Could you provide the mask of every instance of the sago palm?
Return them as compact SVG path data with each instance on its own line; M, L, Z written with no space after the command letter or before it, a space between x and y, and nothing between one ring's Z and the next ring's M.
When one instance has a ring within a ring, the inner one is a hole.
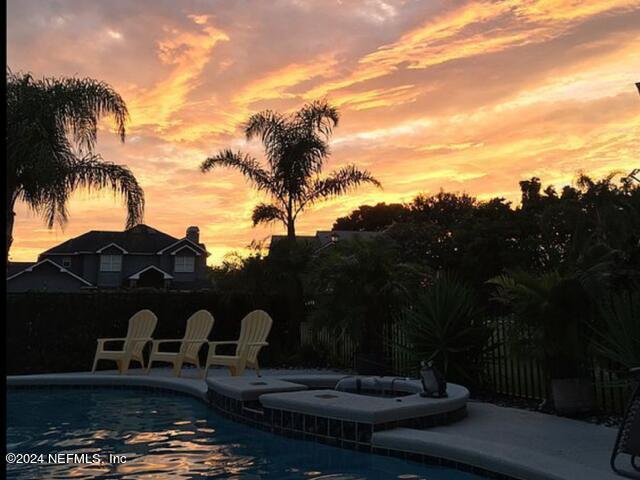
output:
M113 116L118 136L124 141L128 112L124 100L106 83L87 78L51 78L35 79L29 74L16 74L7 69L7 158L6 162L7 188L7 259L11 248L16 201L21 200L43 217L50 229L56 223L63 225L68 219L67 202L72 192L79 188L108 188L123 196L127 207L127 227L133 226L142 219L144 208L144 193L131 171L126 167L105 161L94 152L99 120L106 116Z
M401 348L408 353L416 369L422 360L431 360L445 376L448 380L461 381L467 384L477 384L482 373L481 359L484 355L491 352L496 345L491 341L492 329L484 322L484 314L479 307L473 289L450 273L440 272L431 285L423 289L412 304L404 309L401 324L408 345Z
M252 215L254 226L260 223L281 222L286 228L289 239L295 239L295 222L299 214L308 207L320 201L343 194L363 183L369 183L379 187L380 183L368 172L350 164L321 178L321 173L329 154L329 138L339 119L338 111L324 101L314 101L291 115L285 115L268 110L253 115L243 127L247 140L259 138L264 146L266 166L247 154L226 149L207 159L201 164L201 172L207 172L217 167L229 167L240 171L258 191L266 194L272 202L257 204Z

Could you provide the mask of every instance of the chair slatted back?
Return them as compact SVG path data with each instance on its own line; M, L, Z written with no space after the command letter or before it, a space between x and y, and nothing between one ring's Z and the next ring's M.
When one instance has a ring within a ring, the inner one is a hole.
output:
M192 315L187 321L185 333L183 340L201 340L204 342L208 341L208 337L214 324L214 318L207 310L199 310ZM197 355L201 345L196 343L183 343L180 348L180 353L192 357Z
M127 339L125 340L123 349L126 351L130 351L135 355L141 355L145 342L134 342L129 339L138 338L150 338L152 335L157 323L157 318L154 313L147 309L143 309L134 314L129 321L127 335Z
M245 316L242 321L241 330L236 349L236 355L241 355L243 348L248 348L247 358L247 362L254 363L260 350L260 346L246 346L251 343L265 342L270 332L273 321L271 317L265 312L261 310L254 310Z

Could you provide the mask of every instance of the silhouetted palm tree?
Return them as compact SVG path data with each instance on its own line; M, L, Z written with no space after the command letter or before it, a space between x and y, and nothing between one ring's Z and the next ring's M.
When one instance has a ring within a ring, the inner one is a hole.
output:
M97 130L99 119L108 114L114 118L118 136L124 141L128 112L124 100L108 84L87 78L51 78L35 79L29 74L15 74L8 69L7 78L7 259L11 248L16 201L21 200L43 217L50 229L56 223L63 225L67 220L66 204L71 193L78 188L108 188L124 197L127 208L127 227L133 226L142 219L144 208L144 194L132 173L127 167L104 161L94 150L97 137Z
M286 227L289 239L295 239L295 222L299 214L312 204L347 192L363 183L380 184L371 174L352 165L346 166L323 177L319 177L329 154L328 141L334 127L338 125L339 115L337 110L325 101L315 101L289 116L268 110L252 115L244 127L247 140L257 137L263 142L267 164L266 168L250 155L226 149L207 159L201 165L201 172L207 172L218 166L230 167L240 171L258 190L267 194L272 199L271 203L259 203L254 209L252 217L254 225L279 221Z

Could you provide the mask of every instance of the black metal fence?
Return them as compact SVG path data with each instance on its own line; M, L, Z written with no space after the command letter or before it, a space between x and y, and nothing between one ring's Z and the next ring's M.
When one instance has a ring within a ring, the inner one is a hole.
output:
M513 354L507 346L507 335L508 319L492 320L493 336L491 343L496 346L483 358L483 378L478 380L484 391L516 398L543 401L547 396L547 384L541 363L533 359L525 359ZM594 358L591 362L590 373L592 377L598 407L601 411L616 414L622 414L631 391L630 384L617 376L616 372L607 365L600 364ZM336 366L355 368L355 359L356 343L350 338L325 331L314 331L310 326L302 324L302 342L319 344L331 352L332 363ZM417 367L411 359L407 350L410 346L400 325L396 323L388 326L385 331L386 357L394 374L402 376L415 375Z

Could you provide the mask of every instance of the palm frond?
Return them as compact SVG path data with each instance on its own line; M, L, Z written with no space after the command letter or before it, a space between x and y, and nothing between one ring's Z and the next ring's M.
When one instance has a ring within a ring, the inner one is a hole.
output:
M247 140L250 140L256 137L260 137L263 142L284 129L286 120L280 113L270 110L266 110L255 114L250 117L243 127Z
M50 228L56 223L63 225L67 220L66 204L72 191L77 188L109 188L124 197L127 205L127 226L132 226L142 219L144 208L144 193L129 169L103 160L100 156L93 153L100 119L106 116L113 117L118 135L124 141L128 110L121 96L109 84L88 78L50 78L36 79L30 74L14 73L7 68L7 184L12 202L18 199L25 201L29 207L41 215Z
M41 119L52 119L60 130L70 133L75 145L82 151L89 152L93 149L97 140L97 129L99 121L104 117L109 116L113 118L118 136L124 142L129 114L123 98L107 83L89 78L76 78L72 77L35 79L29 74L14 74L8 70L7 77L8 89L13 90L13 100L21 106L29 106L22 112Z
M267 224L275 221L279 221L286 222L286 214L280 208L275 205L271 204L260 203L254 207L253 211L252 216L253 225L255 226L261 223Z
M260 190L270 190L273 185L272 180L268 172L261 167L259 163L254 158L247 154L243 154L240 152L234 152L230 149L226 149L213 156L208 158L201 164L200 169L202 173L208 172L217 167L227 167L236 169Z
M141 221L143 217L145 202L144 193L130 169L125 166L105 161L98 155L91 155L71 162L67 167L66 178L66 191L73 191L79 188L96 189L109 189L123 197L127 208L127 218L126 225L128 229Z
M326 178L314 181L310 190L304 200L304 205L314 203L319 200L323 200L344 194L364 183L372 184L381 189L381 183L367 171L360 170L352 164L332 173Z
M331 135L333 128L338 125L340 116L336 107L330 105L326 99L314 101L306 105L295 114L296 119L302 126L310 131L317 130L327 138Z

